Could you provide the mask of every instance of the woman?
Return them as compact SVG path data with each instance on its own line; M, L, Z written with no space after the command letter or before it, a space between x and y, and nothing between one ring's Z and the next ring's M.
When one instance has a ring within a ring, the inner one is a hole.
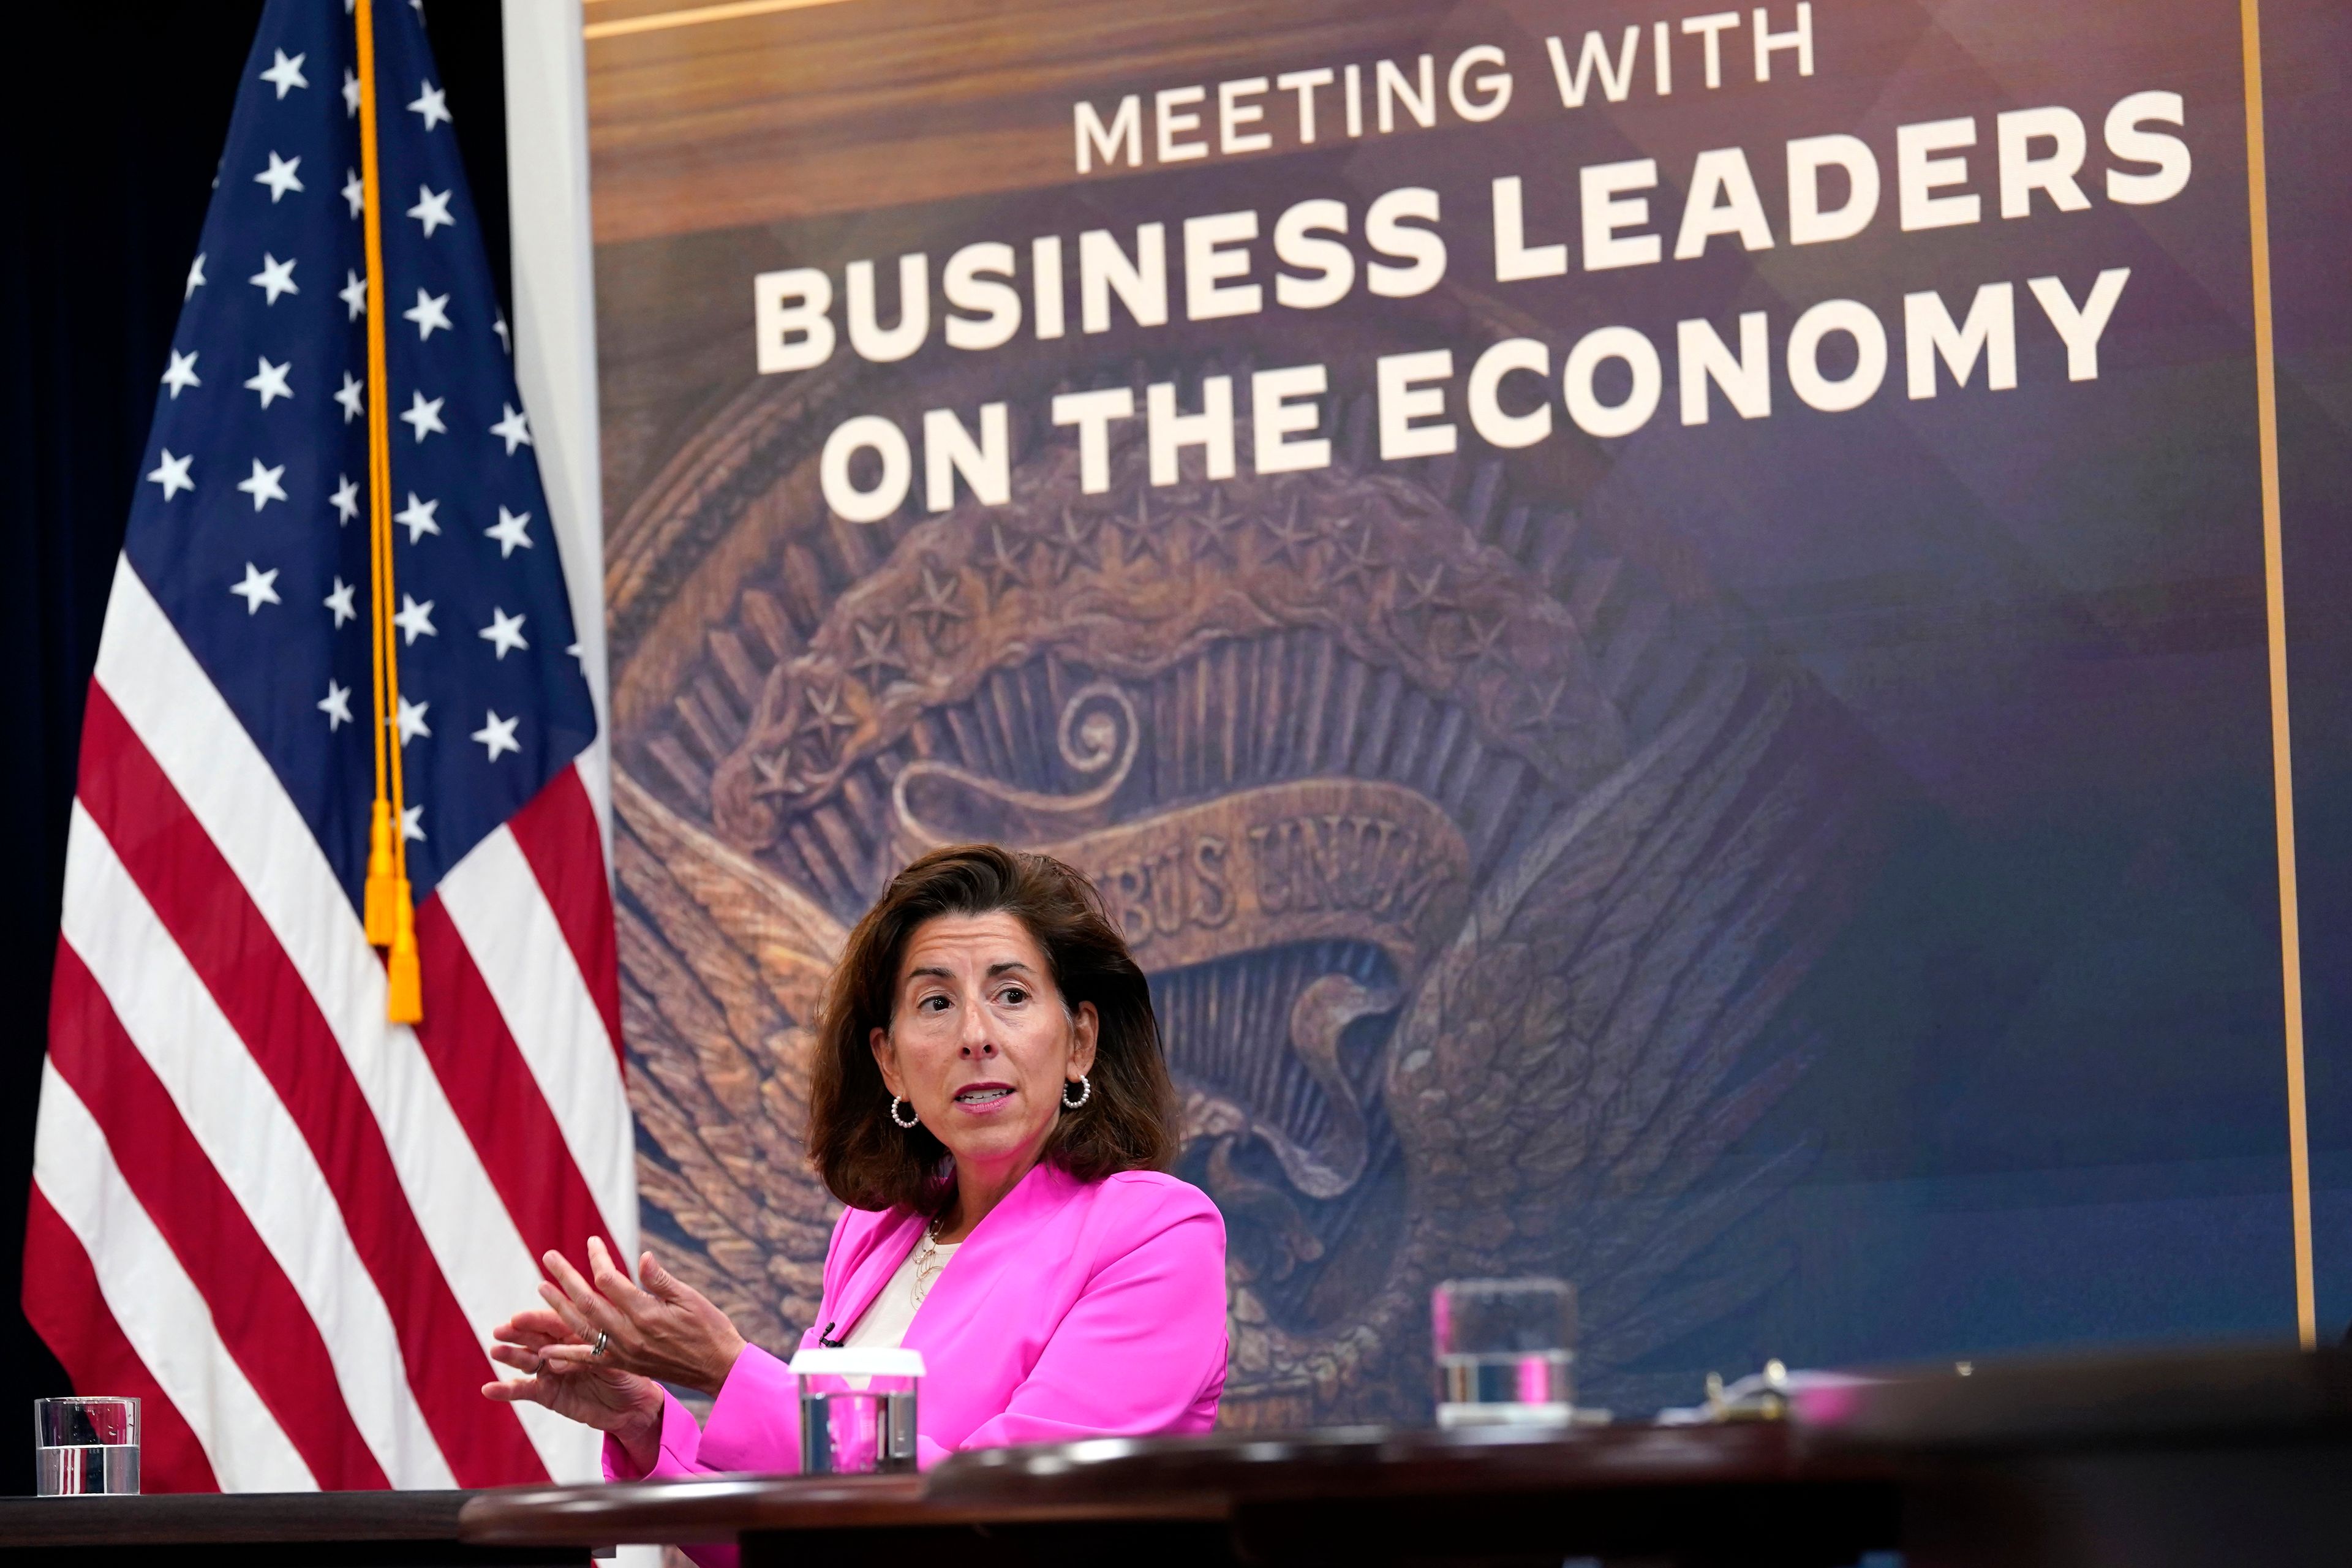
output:
M1145 978L1082 876L1052 858L982 845L936 850L903 870L851 935L824 1006L812 1085L809 1151L827 1187L845 1205L826 1254L821 1310L801 1342L914 1347L929 1368L919 1398L919 1464L959 1449L1106 1435L1206 1431L1213 1424L1226 1370L1223 1221L1204 1194L1164 1173L1178 1150L1174 1096ZM782 1362L744 1341L719 1309L643 1255L635 1285L592 1237L589 1279L551 1251L544 1303L499 1327L493 1356L527 1376L484 1385L491 1400L535 1402L605 1432L604 1470L613 1479L798 1468L797 1390ZM716 1396L702 1428L662 1382Z

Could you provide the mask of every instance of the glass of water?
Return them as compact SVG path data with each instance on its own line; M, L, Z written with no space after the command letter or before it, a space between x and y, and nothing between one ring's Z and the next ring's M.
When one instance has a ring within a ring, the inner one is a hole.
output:
M798 1351L789 1365L798 1383L801 1416L801 1474L831 1475L913 1471L917 1463L918 1388L925 1369L919 1352L903 1348L821 1348Z
M1577 1309L1572 1287L1558 1279L1533 1278L1511 1279L1461 1279L1443 1281L1432 1293L1433 1341L1438 1380L1437 1418L1440 1427L1486 1426L1567 1426L1573 1418L1571 1380Z
M36 1400L37 1491L41 1496L139 1493L140 1489L139 1400L134 1397L76 1396Z

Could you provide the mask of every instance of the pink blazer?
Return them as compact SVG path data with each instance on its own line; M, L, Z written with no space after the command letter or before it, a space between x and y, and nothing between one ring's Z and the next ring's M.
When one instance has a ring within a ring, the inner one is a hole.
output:
M970 1233L918 1310L903 1342L922 1353L928 1369L918 1405L919 1463L926 1467L960 1449L1116 1435L1204 1432L1212 1428L1226 1373L1225 1234L1221 1214L1202 1191L1171 1176L1137 1171L1087 1184L1041 1163ZM680 1477L730 1471L794 1472L799 1468L796 1381L775 1356L751 1346L738 1358L703 1428L673 1396L667 1399L657 1461L643 1477ZM824 1267L823 1305L801 1344L812 1346L828 1324L835 1340L845 1335L916 1244L924 1221L912 1212L847 1209L835 1226ZM609 1479L643 1479L615 1442L605 1442L604 1468Z

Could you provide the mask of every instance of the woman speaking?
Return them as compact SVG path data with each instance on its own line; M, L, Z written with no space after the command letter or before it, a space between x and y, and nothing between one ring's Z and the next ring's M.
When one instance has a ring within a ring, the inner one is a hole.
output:
M1223 1223L1205 1194L1163 1172L1177 1152L1174 1096L1145 978L1083 878L1056 860L989 845L931 852L902 871L851 934L823 1007L809 1116L810 1155L827 1187L847 1206L832 1234L819 1314L802 1342L917 1348L929 1369L918 1404L919 1464L959 1449L1097 1436L1206 1431L1213 1424L1226 1369ZM797 1389L783 1363L745 1341L720 1310L644 1256L637 1285L592 1237L588 1278L551 1251L541 1309L523 1311L496 1330L495 1359L528 1375L484 1386L491 1400L536 1402L605 1433L605 1472L614 1479L799 1468ZM667 1381L716 1396L705 1427L660 1385Z

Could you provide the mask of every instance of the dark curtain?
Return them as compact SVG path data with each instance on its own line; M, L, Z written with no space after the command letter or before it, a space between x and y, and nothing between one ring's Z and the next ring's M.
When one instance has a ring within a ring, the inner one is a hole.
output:
M155 396L241 71L262 6L256 1L57 7L19 33L12 87L0 96L0 1494L32 1489L26 1402L68 1389L62 1372L25 1322L19 1304L23 1237L47 1009L83 700ZM441 0L425 11L502 298L509 298L500 15L496 5Z

